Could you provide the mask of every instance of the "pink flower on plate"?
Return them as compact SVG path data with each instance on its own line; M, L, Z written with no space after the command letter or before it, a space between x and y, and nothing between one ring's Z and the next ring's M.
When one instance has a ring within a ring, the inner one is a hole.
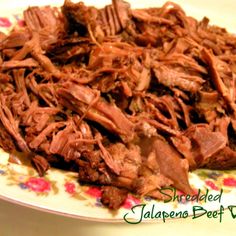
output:
M74 194L75 192L75 187L76 187L74 183L68 182L67 181L64 185L65 189L66 192L70 194Z
M49 192L51 190L51 186L49 182L42 178L30 177L32 178L29 178L27 182L25 184L29 189L35 192L41 193L45 192Z
M122 206L123 208L127 209L131 209L132 207L141 203L140 199L138 199L131 195L128 195L128 196Z
M186 202L187 204L186 197L188 195L183 192L179 190L176 190L176 195L178 195L180 200L179 203L185 204Z
M17 22L20 27L26 26L25 25L25 21L20 19L17 21Z
M213 190L214 190L218 191L219 189L215 184L215 183L210 180L206 180L205 183L205 184Z
M9 19L5 17L0 17L0 27L10 27L12 25Z
M224 178L223 181L223 185L226 186L232 187L236 187L236 179L231 177L227 177L229 178Z
M17 22L18 26L22 27L25 26L25 22L20 15L16 14L14 16Z
M98 187L89 187L89 188L85 193L91 196L96 198L100 198L102 194L101 189Z

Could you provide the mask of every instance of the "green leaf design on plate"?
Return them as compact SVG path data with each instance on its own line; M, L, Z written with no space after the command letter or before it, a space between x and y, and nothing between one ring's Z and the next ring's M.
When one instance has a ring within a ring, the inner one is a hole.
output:
M76 193L70 196L78 200L82 200L83 201L88 199L80 193Z
M51 187L53 191L54 194L58 194L59 190L59 187L58 189L56 181L51 181Z
M32 168L27 168L28 170L28 175L31 176L35 176L36 175L36 171Z

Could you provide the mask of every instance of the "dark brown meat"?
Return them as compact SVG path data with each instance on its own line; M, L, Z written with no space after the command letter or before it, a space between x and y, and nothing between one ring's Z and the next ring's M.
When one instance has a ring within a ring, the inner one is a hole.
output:
M0 73L0 81L2 84L10 82L11 77L9 75L2 73Z
M77 165L78 163L79 169L79 181L82 183L92 183L97 184L110 185L112 180L111 179L111 175L106 166L100 154L100 151L96 150L97 151L84 151L82 154L80 159L76 160Z
M187 137L183 135L179 136L170 138L173 144L179 152L180 153L188 160L190 170L192 170L196 169L196 162L193 155L192 150L192 145L191 140Z
M23 152L28 153L29 151L28 145L27 144L24 139L20 133L19 126L18 122L15 120L10 110L6 105L5 103L5 99L3 95L1 95L0 98L0 119L2 124L6 130L12 137L15 141L19 149Z
M60 38L65 32L65 25L63 17L58 8L53 8L49 6L44 6L46 7L30 7L26 10L24 12L24 17L25 23L28 29L32 35L36 32L38 33L40 37L40 41L42 49L46 49L47 48L52 44L56 43L59 37Z
M150 13L144 10L140 10L138 9L136 10L132 10L132 16L137 19L137 20L146 22L147 23L154 23L165 24L170 25L174 23L170 20L160 17L151 15Z
M15 150L16 148L13 140L12 139L11 134L10 136L2 125L1 123L0 128L0 146L3 150L7 152L11 152Z
M134 185L135 191L137 194L142 196L147 195L152 196L153 191L158 190L162 189L161 188L169 186L173 184L173 181L161 174L148 174L141 176L135 180ZM161 199L159 195L158 199Z
M96 140L93 137L90 128L84 121L79 125L80 131L73 122L68 122L67 126L63 129L53 136L50 146L50 150L49 148L50 153L55 154L61 155L64 159L64 160L68 162L80 158L82 152L86 150L86 151L93 150L94 148L94 144L96 144Z
M226 146L227 140L224 135L220 132L212 132L208 126L204 125L194 125L196 126L191 126L185 133L186 136L191 140L192 144L192 150L195 162L196 162L198 166L201 166L208 162L208 159L221 150Z
M188 168L189 168L187 160L181 158L180 154L169 144L167 142L160 139L156 139L153 144L153 147L155 151L156 158L160 168L160 173L173 181L173 184L175 187L188 194L192 194L194 192L193 191L188 181Z
M43 142L47 140L47 137L52 135L52 133L61 128L65 126L65 123L63 122L53 122L55 123L50 123L46 128L42 130L43 131L36 136L35 136L29 144L30 148L35 149L39 148L39 147Z
M101 99L98 91L93 90L88 87L77 85L70 83L66 83L63 87L58 89L57 93L60 103L77 112L82 115L83 114L87 119L95 121L99 123L109 130L118 134L125 137L123 139L132 139L133 135L133 125L122 112L115 104L110 104L106 102Z
M50 166L47 160L43 157L39 155L36 155L36 156L32 158L33 165L34 165L39 174L39 176L43 176L50 167Z
M114 144L107 148L103 146L99 145L100 150L92 151L85 151L81 154L81 158L77 160L80 169L79 172L79 178L81 182L89 183L92 182L98 184L107 185L111 185L131 190L137 179L139 174L139 170L142 162L142 159L140 154L140 150L138 146L133 145L127 149L122 143L118 143Z
M199 113L203 115L206 121L210 123L212 121L218 116L216 115L223 113L222 102L222 100L220 100L220 96L218 92L216 91L207 92L205 91L200 91L199 94L199 101L196 105L196 108Z
M0 46L0 50L2 49L9 48L13 48L25 46L23 45L30 39L30 35L28 31L26 30L20 30L22 31L17 31L13 32L9 35L1 42Z
M221 65L219 65L220 63L215 56L205 49L203 49L202 52L202 56L203 58L209 66L210 72L212 76L212 80L216 88L228 105L236 115L236 107L234 97L233 99L232 94L234 94L234 89L235 83L232 77L231 81L230 79L230 84L227 85L229 86L226 86L220 75L219 69Z
M154 71L159 83L171 88L173 87L177 87L185 91L193 92L193 93L198 91L201 87L204 81L203 79L197 76L190 75L186 73L178 72L178 71L163 65L164 66L160 65L155 68Z
M110 186L105 186L103 187L102 188L102 193L101 202L105 205L109 207L111 209L115 209L113 210L119 209L119 208L124 202L127 197L128 193L128 191L124 189L120 189L116 187Z
M129 20L129 10L130 6L128 3L121 0L113 0L112 5L108 5L101 9L97 9L93 7L88 7L81 3L74 3L69 0L66 0L62 8L62 11L66 16L69 21L73 20L79 24L86 28L92 39L95 40L102 41L105 36L113 36L121 32L126 27Z
M138 176L138 171L141 164L141 158L140 151L138 147L139 146L132 145L128 148L124 147L126 146L120 143L116 143L118 144L110 145L107 150L112 159L108 160L113 163L108 164L106 158L105 161L109 167L112 166L116 166L116 171L114 171L115 173L124 178L130 179L130 183L131 182Z
M10 69L21 68L35 68L39 67L39 66L38 62L31 58L27 58L29 59L21 60L22 61L17 60L13 60L4 62L0 65L0 69L1 71L5 71Z
M220 117L222 118L217 118L214 123L214 130L219 132L226 138L227 142L228 145L228 130L230 122L230 118L228 117Z
M37 102L35 101L33 101L30 105L28 109L21 114L22 116L22 123L26 128L27 133L31 133L36 134L40 132L49 124L50 120L52 120L54 115L56 115L60 110L56 108L44 107L39 107Z
M212 156L202 167L207 168L219 170L235 169L236 167L236 152L229 148L230 147L226 147L220 151Z

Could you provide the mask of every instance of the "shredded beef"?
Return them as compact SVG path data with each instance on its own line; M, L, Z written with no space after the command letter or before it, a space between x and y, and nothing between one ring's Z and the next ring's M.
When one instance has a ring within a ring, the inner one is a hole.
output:
M21 152L37 170L40 176L44 175L51 166L67 170L77 171L79 183L102 185L102 203L112 209L118 209L125 200L128 192L160 199L165 197L158 191L163 187L172 186L191 195L193 191L188 179L188 172L198 168L221 169L232 169L236 167L236 143L235 139L236 125L236 37L222 28L209 25L209 21L206 17L199 21L186 15L180 6L169 1L161 7L142 9L132 9L129 3L122 0L116 0L101 9L91 6L66 0L61 9L49 6L41 7L30 7L24 11L24 27L14 29L7 35L0 32L0 147L12 154Z
M110 186L105 186L103 187L102 188L102 195L101 202L105 205L106 205L111 209L118 209L124 202L127 196L128 191L124 189L120 189L116 187Z
M36 156L32 158L33 165L34 165L39 174L39 176L43 176L50 167L50 166L47 160L43 157L39 155L36 155Z

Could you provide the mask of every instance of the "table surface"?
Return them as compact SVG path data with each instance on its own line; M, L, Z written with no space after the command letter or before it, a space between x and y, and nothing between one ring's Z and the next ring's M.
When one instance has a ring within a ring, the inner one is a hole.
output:
M113 236L125 234L126 235L167 235L174 234L183 235L187 234L192 236L201 235L214 234L214 236L221 235L235 235L236 225L236 219L232 218L231 214L227 211L224 213L222 222L220 224L218 219L210 219L203 217L194 220L190 218L182 220L175 220L164 223L143 223L136 225L131 225L124 223L99 223L89 222L57 215L40 211L17 205L1 200L0 201L0 236L17 236L21 235L28 236L68 235L72 236L77 235L86 236L113 235ZM233 32L236 27L235 14L236 4L236 0L224 0L224 2L212 0L205 1L201 0L175 0L175 2L180 3L188 13L190 15L200 18L206 15L211 19L214 24L218 24L226 27ZM63 0L23 0L19 1L15 0L0 0L0 14L7 14L17 8L21 9L29 5L38 5L63 3ZM150 5L157 4L159 5L166 1L160 0L156 1L146 0L130 0L137 7L144 7L146 2ZM111 1L106 0L97 2L99 6ZM93 4L94 0L87 0L86 2ZM222 11L227 13L222 18Z
M236 225L236 219L233 219L228 210L222 215L222 221L220 224L219 219L210 219L204 216L194 220L190 218L179 220L168 221L165 223L141 223L137 225L130 225L126 223L107 223L82 221L77 219L69 218L48 213L13 204L2 200L0 200L0 236L22 236L20 235L28 236L49 236L53 235L60 236L68 235L73 236L98 236L103 235L110 236L131 235L139 236L158 235L172 235L178 232L178 235L188 235L195 236L213 234L211 235L218 236L226 235L228 236L235 235Z

